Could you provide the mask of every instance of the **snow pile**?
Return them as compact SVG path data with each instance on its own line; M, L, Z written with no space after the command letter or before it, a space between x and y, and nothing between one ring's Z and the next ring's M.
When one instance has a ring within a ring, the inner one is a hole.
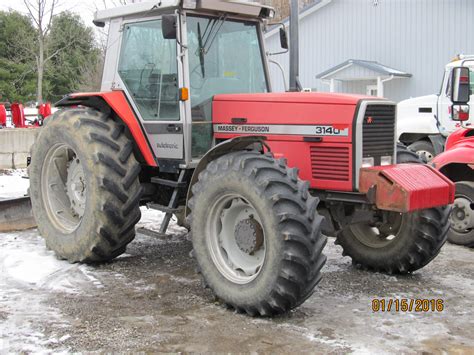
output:
M0 171L0 199L6 199L11 198L20 197L24 196L27 192L29 185L29 179L24 177L27 177L27 173L26 169L19 169L17 170L4 170Z

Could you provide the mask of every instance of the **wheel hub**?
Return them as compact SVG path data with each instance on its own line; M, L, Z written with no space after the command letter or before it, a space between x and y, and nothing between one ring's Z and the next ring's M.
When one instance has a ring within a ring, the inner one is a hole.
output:
M471 207L473 203L468 199L464 197L457 197L454 203L454 207L453 211L451 215L451 225L453 229L459 232L465 232L470 229L474 228L474 212Z
M248 218L238 222L235 228L235 237L237 245L244 253L251 255L260 248L263 244L263 231L260 225L257 221L252 218Z
M416 153L423 159L428 162L430 162L433 158L433 154L431 152L424 150L418 150Z
M82 217L84 213L85 209L86 195L86 186L84 176L84 172L82 167L78 158L72 160L67 170L67 180L66 184L67 192L68 197L71 203L71 207L73 211L77 216Z

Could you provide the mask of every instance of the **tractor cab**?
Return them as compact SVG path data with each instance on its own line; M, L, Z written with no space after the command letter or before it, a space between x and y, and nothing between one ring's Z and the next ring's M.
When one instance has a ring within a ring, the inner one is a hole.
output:
M164 1L150 1L97 12L94 21L98 26L110 22L108 43L101 91L123 90L138 117L153 150L155 156L188 166L204 155L213 145L211 114L212 97L217 94L240 93L264 93L270 90L262 33L262 22L274 16L273 8L255 3L231 1L190 1L168 0Z

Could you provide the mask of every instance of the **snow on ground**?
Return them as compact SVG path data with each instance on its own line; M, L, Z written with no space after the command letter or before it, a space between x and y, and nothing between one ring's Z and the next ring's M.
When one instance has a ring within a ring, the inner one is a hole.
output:
M0 170L0 199L6 199L10 198L21 197L25 195L29 186L29 179L24 177L27 177L27 173L26 169L20 169L16 170Z
M37 324L42 323L54 324L57 328L66 328L71 326L62 316L59 310L46 303L49 293L54 292L74 293L83 292L90 280L87 276L88 267L57 260L52 251L46 250L43 239L38 235L37 229L18 233L0 234L0 352L12 353L20 351L29 352L39 352L48 350L48 345L60 343L64 336L58 337L53 333L47 335L38 330Z

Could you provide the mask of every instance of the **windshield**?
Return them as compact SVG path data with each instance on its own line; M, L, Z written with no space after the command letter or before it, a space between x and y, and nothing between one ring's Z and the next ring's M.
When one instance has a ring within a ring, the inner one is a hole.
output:
M191 103L193 107L202 103L217 94L230 93L260 93L268 91L267 84L259 38L256 23L230 20L225 17L216 18L198 17L188 17L187 24L191 95Z

